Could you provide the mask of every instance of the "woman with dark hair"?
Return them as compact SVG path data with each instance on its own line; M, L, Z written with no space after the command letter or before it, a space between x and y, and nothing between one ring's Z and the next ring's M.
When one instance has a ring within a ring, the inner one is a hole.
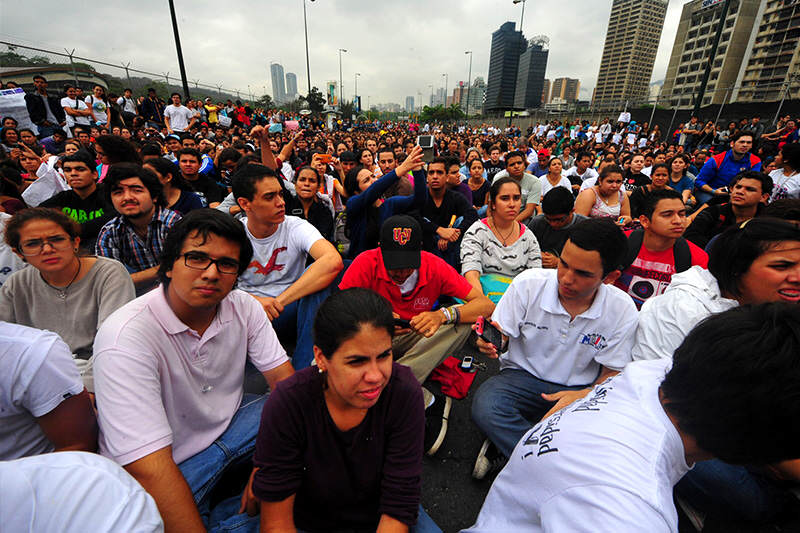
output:
M638 218L642 214L648 195L652 192L658 190L664 190L668 188L669 174L669 167L664 163L657 163L652 166L650 178L651 183L637 188L632 192L629 198L631 215L634 220Z
M44 155L45 149L38 141L34 132L28 128L23 128L18 131L19 138L22 144L38 156Z
M461 245L461 262L463 275L471 285L497 303L514 277L521 272L530 268L541 268L541 255L538 242L532 231L516 220L521 208L521 188L517 181L509 177L504 177L495 180L490 187L487 217L472 224L465 233Z
M95 138L94 147L95 152L100 162L98 169L98 181L102 182L105 177L110 165L121 163L134 163L140 165L142 162L141 157L135 146L130 142L118 136L108 135L101 135Z
M797 143L785 144L781 150L780 157L782 168L777 168L769 174L773 181L774 185L773 192L769 202L787 198L800 198L800 144Z
M19 142L19 132L14 128L2 128L0 131L0 145L13 161L19 158L20 149L16 146Z
M571 182L562 174L564 166L561 158L557 157L551 157L544 165L544 167L547 171L547 173L539 177L542 189L542 197L553 188L560 186L571 190Z
M675 155L666 162L669 168L669 177L668 186L680 193L687 207L696 204L692 192L694 188L694 175L688 172L691 161L688 155L681 153Z
M346 223L345 230L350 241L348 258L352 259L361 252L378 246L379 229L385 220L395 214L401 214L413 209L422 209L427 198L427 188L425 172L419 172L422 168L422 150L418 145L396 169L377 179L372 171L362 166L356 166L346 174L344 186L348 199L346 205ZM414 194L407 196L393 196L385 200L381 198L385 191L410 171L414 171Z
M189 184L183 179L179 167L173 163L162 157L148 159L142 167L148 169L155 173L162 185L166 208L184 215L193 210L204 207L201 198L194 192Z
M321 202L317 194L320 187L320 176L318 170L308 165L304 165L295 171L294 182L297 203L292 207L287 206L287 214L300 217L306 220L319 230L320 234L326 239L333 242L334 219L331 209Z
M359 157L359 164L377 176L381 173L375 162L375 155L370 148L365 148L361 150Z
M108 99L105 92L105 88L100 85L94 85L92 94L85 97L84 101L93 113L92 126L96 126L107 125L109 122L109 106Z
M92 346L96 332L103 320L118 308L134 298L134 286L125 268L117 261L102 257L79 255L80 227L62 212L46 208L30 208L17 213L8 222L5 232L5 241L30 267L13 273L0 288L0 320L55 332L70 346L87 389L93 393L91 370Z
M603 168L595 185L580 192L575 203L575 212L591 218L613 218L619 226L623 226L631 222L629 199L622 186L623 180L623 171L618 165L610 165Z
M393 362L391 349L394 327L391 305L384 298L366 289L352 288L331 294L320 306L314 321L314 354L316 365L297 372L277 385L264 405L254 458L255 468L251 492L260 500L261 530L344 531L440 531L420 507L424 424L424 408L421 388L408 367Z
M486 173L483 162L478 156L467 163L469 174L469 178L467 183L472 193L472 203L475 208L479 209L486 205L488 193L491 185L485 176ZM477 150L470 153L476 154Z

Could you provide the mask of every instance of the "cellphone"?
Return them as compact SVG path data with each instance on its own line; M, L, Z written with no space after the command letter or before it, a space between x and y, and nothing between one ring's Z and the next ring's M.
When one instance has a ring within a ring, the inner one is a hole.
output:
M411 327L409 322L411 321L398 318L394 318L393 322L395 326L400 328L407 329Z
M464 356L464 357L461 362L460 365L461 370L467 372L471 372L473 368L473 357L471 356Z
M497 328L485 317L479 317L476 322L476 332L481 339L495 346L499 353L501 349L502 345L502 332Z
M324 154L319 154L319 161L326 164L330 163L332 159L332 155L331 154L323 153Z
M434 137L430 135L421 135L417 137L417 143L423 150L423 156L422 158L423 162L429 163L433 161L435 155L434 152Z

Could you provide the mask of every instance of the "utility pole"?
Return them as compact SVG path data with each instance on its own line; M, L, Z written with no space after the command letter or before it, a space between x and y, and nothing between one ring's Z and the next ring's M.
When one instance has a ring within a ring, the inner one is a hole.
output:
M706 65L697 94L695 97L695 101L692 115L698 115L705 93L707 85L713 65L720 39L725 25L725 21L729 8L730 0L724 0L720 18L709 55L706 61Z
M473 51L465 51L465 54L469 54L470 58L469 66L469 70L467 82L467 96L466 115L468 119L469 117L470 93L471 83L471 75Z
M306 5L306 0L302 0L303 4L303 16L304 22L305 42L306 56L307 70L308 96L311 92L310 69L309 55L308 36L307 24Z
M65 48L66 53L69 57L73 76L76 88L77 88L79 84L76 70L75 65L73 59L74 51L75 51L74 47L71 51Z
M190 94L184 63L180 41L174 4L174 0L169 0L169 4L175 41L178 60L184 93L184 97L189 100Z
M125 69L127 81L129 88L131 85L131 79L129 73L129 68L130 62L126 63L128 64L123 65L124 70Z
M339 98L339 105L340 109L344 101L343 92L342 64L342 52L347 53L347 49L338 49L339 57L340 82L339 91L340 91Z

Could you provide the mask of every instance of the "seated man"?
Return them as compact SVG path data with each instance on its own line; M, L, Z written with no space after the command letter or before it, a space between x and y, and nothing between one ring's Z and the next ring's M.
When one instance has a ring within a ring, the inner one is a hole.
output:
M393 150L388 147L383 147L378 149L377 157L381 175L385 175L397 168L398 164ZM400 176L396 183L389 187L383 197L400 196L407 196L413 194L413 186L409 180L410 174L406 176ZM345 176L347 171L343 170Z
M548 417L523 434L489 492L475 525L467 533L503 531L584 531L595 528L605 531L678 531L678 519L671 490L696 462L716 457L730 463L755 465L795 458L800 427L800 404L794 400L800 387L800 365L796 364L800 347L800 307L793 304L777 303L738 308L711 317L697 326L675 352L674 359L630 363L622 373L595 387L589 396Z
M502 346L498 347L478 339L478 346L482 352L493 358L500 357L501 369L498 375L491 377L480 386L472 403L472 419L488 437L476 461L473 476L479 479L502 464L502 457L509 457L520 437L544 416L588 392L587 388L620 371L630 360L630 351L638 318L635 306L628 296L610 285L619 277L626 248L625 236L610 219L591 219L576 224L561 253L557 270L533 269L516 276L491 316L504 336Z
M335 247L321 235L319 231L307 221L298 217L285 215L285 206L283 180L271 169L263 165L249 164L240 169L233 177L233 195L246 216L241 221L253 249L253 258L243 268L239 287L256 298L268 316L280 338L284 339L296 333L297 344L292 360L296 369L304 368L310 365L313 358L312 322L317 308L327 295L331 284L343 267L342 259ZM306 268L309 256L313 262Z
M157 271L162 286L120 308L102 324L95 341L95 380L100 428L100 452L123 466L154 499L163 518L166 532L193 532L246 521L247 515L236 516L240 498L219 504L210 519L211 491L227 469L251 460L264 397L243 396L245 364L248 360L261 372L271 388L294 371L259 303L243 292L232 289L252 258L252 248L242 225L230 217L213 209L198 209L191 212L172 228L164 244L163 260Z
M71 189L59 193L41 203L38 207L54 208L59 209L76 222L81 225L81 246L86 249L94 251L96 240L101 228L114 217L115 213L113 206L109 203L107 195L103 194L102 187L97 184L98 175L94 159L86 150L80 150L72 154L65 156L62 161L62 166L66 180Z
M696 177L695 184L696 197L699 205L705 203L715 196L728 196L727 188L735 176L744 171L750 170L761 171L761 159L749 152L753 146L753 133L745 130L738 132L732 136L730 141L731 149L725 152L720 153L706 160Z
M115 259L124 264L130 273L139 295L155 286L162 247L169 230L180 218L179 214L163 207L162 185L154 173L138 165L130 163L120 163L111 166L103 183L106 197L119 215L112 219L101 228L96 245L96 255Z
M542 268L558 268L558 258L574 226L579 222L588 219L584 215L576 214L574 210L575 199L570 190L563 187L555 187L546 193L542 200L542 214L536 216L529 222L528 226L532 231L538 241L542 256Z
M388 299L397 318L409 322L408 326L398 326L391 346L396 361L409 367L421 384L446 357L455 354L464 344L471 331L469 325L475 322L478 317L490 314L495 305L440 258L422 250L422 231L415 218L405 215L397 215L388 218L381 227L379 248L365 251L358 255L343 276L339 288L363 287L375 291ZM450 397L435 399L429 391L423 390L426 408L433 403L433 409L427 414L425 450L430 456L437 452L447 432L447 419L451 402ZM443 297L458 298L465 301L463 305L433 310L434 304Z
M51 332L5 322L0 322L0 381L0 461L4 461L56 451L97 451L97 423L90 396L86 390L69 348L59 336ZM4 497L8 494L3 483Z
M663 190L654 190L645 197L641 215L639 221L643 228L628 233L628 252L622 273L615 282L615 286L629 294L638 308L649 298L663 293L670 283L673 274L685 271L695 265L707 268L708 256L704 251L682 237L686 221L686 209L680 194L672 189L668 188Z
M531 174L525 172L525 156L524 152L514 151L505 155L506 169L496 174L495 179L501 178L508 175L520 184L522 197L521 210L516 219L524 224L533 216L538 213L538 207L541 201L541 192L542 188L539 179Z
M178 164L180 168L182 176L190 186L194 192L201 196L206 206L215 207L225 198L227 191L213 180L209 175L200 173L202 158L199 151L193 148L183 148L178 153Z
M428 166L427 173L428 193L426 202L421 211L423 219L422 227L424 231L424 249L442 258L451 266L458 269L460 261L460 245L463 234L478 218L477 212L464 196L448 187L447 180L447 159L438 156Z
M731 226L740 224L758 215L770 197L773 187L773 181L771 177L761 172L751 171L745 171L740 173L734 178L729 186L731 193L730 201L723 204L708 205L696 214L694 219L686 230L685 238L700 247L705 248L713 238Z

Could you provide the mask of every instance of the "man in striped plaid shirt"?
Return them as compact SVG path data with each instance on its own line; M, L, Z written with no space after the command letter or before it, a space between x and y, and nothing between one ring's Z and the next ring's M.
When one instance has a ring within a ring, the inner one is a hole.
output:
M163 207L162 186L154 172L132 163L118 163L110 168L103 183L105 193L119 215L104 225L100 231L96 246L96 255L115 259L124 264L130 273L138 294L142 294L157 284L157 271L163 243L169 230L180 218L180 214Z

